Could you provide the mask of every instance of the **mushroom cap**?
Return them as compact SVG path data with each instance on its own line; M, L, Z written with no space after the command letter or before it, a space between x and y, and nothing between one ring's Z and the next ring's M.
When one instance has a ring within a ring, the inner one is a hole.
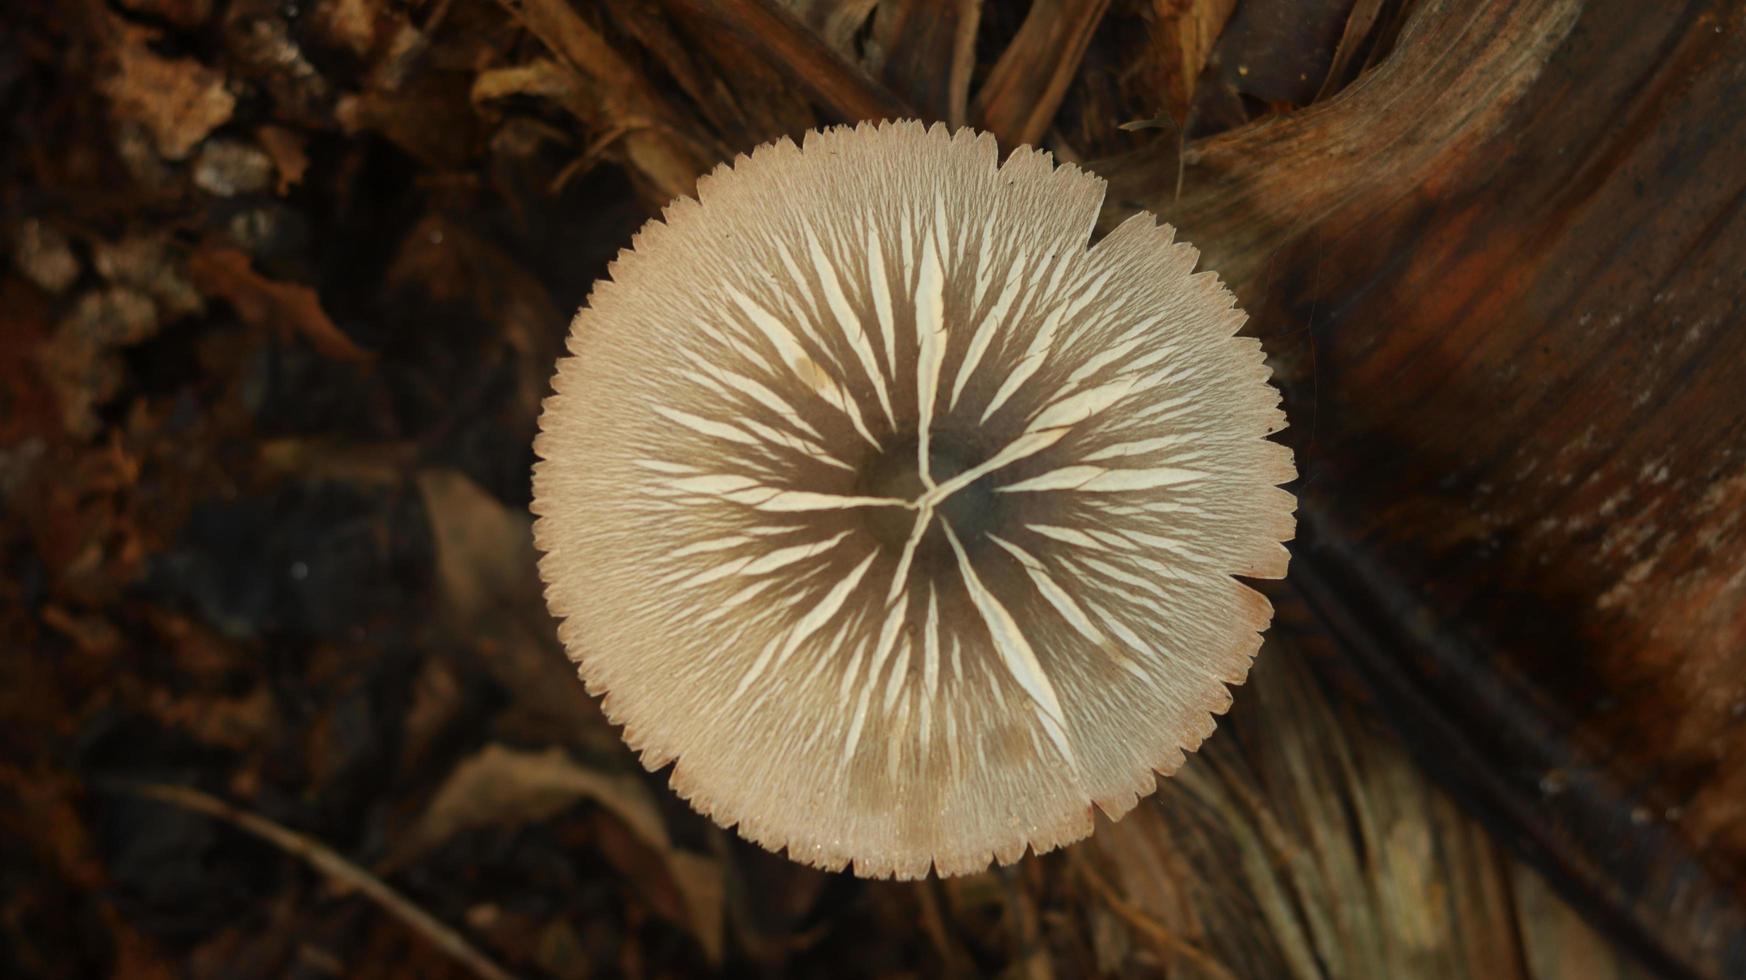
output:
M673 763L672 786L697 809L759 844L820 868L903 878L972 872L1069 843L1092 831L1094 804L1113 819L1130 809L1208 735L1246 674L1272 607L1233 576L1283 577L1294 526L1290 451L1265 438L1285 425L1258 340L1233 336L1246 318L1213 273L1192 273L1199 253L1148 214L1137 215L1088 248L1105 188L1102 179L1026 147L1000 162L992 135L909 122L832 129L766 145L717 169L640 231L577 316L536 439L535 532L549 604L582 678L650 770Z

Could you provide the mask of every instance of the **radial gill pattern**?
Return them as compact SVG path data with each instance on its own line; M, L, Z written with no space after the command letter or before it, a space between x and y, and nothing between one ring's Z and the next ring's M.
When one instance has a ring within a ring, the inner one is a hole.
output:
M672 786L703 813L798 861L877 877L968 873L1089 834L1095 806L1113 818L1129 809L1203 740L1245 675L1271 611L1265 599L1232 576L1281 577L1293 528L1289 451L1265 438L1285 424L1256 340L1233 336L1245 318L1212 273L1193 274L1197 252L1143 214L1087 247L1104 193L1102 180L1024 147L1000 163L993 137L909 123L832 130L766 146L717 170L638 234L578 316L541 423L535 483L536 534L550 603L584 679L649 768L673 763Z

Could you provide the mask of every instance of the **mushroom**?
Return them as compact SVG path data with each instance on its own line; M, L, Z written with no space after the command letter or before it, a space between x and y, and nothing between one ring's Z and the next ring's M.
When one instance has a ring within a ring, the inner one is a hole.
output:
M698 810L763 846L820 868L902 878L970 873L1089 835L1095 808L1119 818L1204 740L1244 679L1272 610L1265 598L1232 576L1283 577L1294 526L1290 451L1265 438L1285 425L1258 340L1233 335L1246 318L1213 273L1192 274L1199 253L1142 213L1088 247L1105 188L1102 179L1026 147L1000 161L992 135L907 122L809 132L799 147L785 138L718 168L635 236L577 316L540 423L533 507L548 602L583 679L651 771L672 763L671 786Z

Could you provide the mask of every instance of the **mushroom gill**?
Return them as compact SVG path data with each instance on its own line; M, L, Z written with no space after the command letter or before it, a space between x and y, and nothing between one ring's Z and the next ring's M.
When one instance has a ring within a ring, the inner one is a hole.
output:
M899 878L967 873L1088 835L1094 804L1113 819L1131 808L1208 735L1247 671L1272 609L1234 576L1282 577L1293 527L1290 452L1265 438L1285 425L1257 340L1233 336L1245 317L1212 273L1192 274L1198 252L1142 214L1088 248L1105 186L1099 178L1025 147L1000 162L992 136L901 122L809 133L800 147L784 139L717 169L637 235L578 315L541 421L533 500L549 602L583 678L651 770L673 762L672 786L699 810L756 842L814 866Z

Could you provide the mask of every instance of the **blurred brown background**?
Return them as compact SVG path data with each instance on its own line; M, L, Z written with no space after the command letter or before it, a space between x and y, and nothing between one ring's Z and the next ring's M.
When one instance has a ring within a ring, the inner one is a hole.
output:
M11 0L0 17L0 626L0 973L28 977L781 976L1746 977L1746 23L1746 4L1578 0ZM534 574L526 511L534 418L571 314L635 227L733 153L819 125L903 115L981 127L1109 177L1108 222L1145 207L1173 221L1238 292L1283 386L1300 468L1300 538L1269 644L1218 735L1156 798L1080 846L968 878L903 885L819 874L762 852L688 812L620 746L557 648Z

